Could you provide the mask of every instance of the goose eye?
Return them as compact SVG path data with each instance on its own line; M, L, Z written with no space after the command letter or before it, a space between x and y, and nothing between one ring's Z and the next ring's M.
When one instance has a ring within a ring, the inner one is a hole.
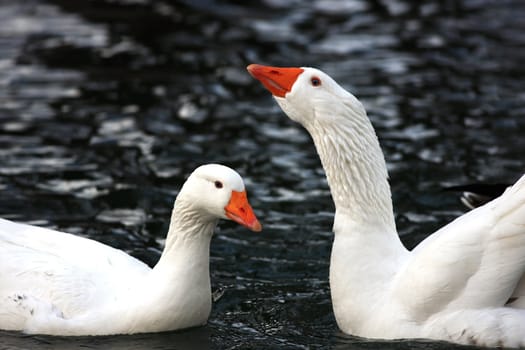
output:
M214 183L215 187L219 189L223 188L223 183L220 181L215 181Z
M321 85L321 80L317 77L313 77L312 76L311 81L312 86L316 87Z

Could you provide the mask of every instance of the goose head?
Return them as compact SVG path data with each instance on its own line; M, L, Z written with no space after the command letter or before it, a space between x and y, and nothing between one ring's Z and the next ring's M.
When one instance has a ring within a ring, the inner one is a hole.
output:
M190 175L184 184L177 198L183 201L194 210L198 212L201 216L213 219L221 218L231 220L256 232L261 231L262 227L255 215L248 201L246 192L242 178L237 172L230 168L219 164L207 164L199 167Z
M264 87L270 91L277 102L289 118L308 128L314 123L337 123L339 118L347 118L357 113L366 115L364 108L358 99L343 88L327 74L316 68L304 67L276 67L251 64L246 68L251 75L262 83Z

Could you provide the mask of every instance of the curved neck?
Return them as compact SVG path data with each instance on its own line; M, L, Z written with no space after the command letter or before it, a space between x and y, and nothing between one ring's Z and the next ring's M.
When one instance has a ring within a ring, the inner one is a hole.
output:
M164 249L161 257L149 276L138 289L139 298L143 300L136 309L129 309L129 328L151 331L155 331L179 328L185 328L205 324L211 309L211 287L209 265L210 245L213 231L217 223L217 219L194 210L188 201L179 193L172 212L171 221ZM148 310L146 317L144 310Z
M311 124L305 126L311 134L326 174L336 209L336 215L334 225L334 232L348 231L349 226L357 225L378 226L396 232L390 190L386 165L377 137L364 109L343 108L344 115L336 115L328 120L324 118L317 119Z
M330 287L334 314L340 329L358 331L363 319L377 301L384 297L383 293L400 267L408 252L401 242L396 230L386 163L373 127L363 108L356 100L346 101L342 99L337 101L331 106L325 105L318 107L317 114L305 127L310 132L327 176L327 179L336 208L333 230L335 234L330 261Z
M190 260L193 264L199 261L208 271L209 259L209 248L212 235L218 220L217 219L192 209L191 204L179 195L174 205L169 228L163 252L159 261L154 269L159 269L164 266L176 266L182 263L187 264ZM185 258L191 258L189 261Z

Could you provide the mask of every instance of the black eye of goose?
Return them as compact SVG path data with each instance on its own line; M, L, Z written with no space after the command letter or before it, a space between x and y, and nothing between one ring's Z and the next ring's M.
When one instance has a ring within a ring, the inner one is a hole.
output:
M217 189L219 189L223 188L223 183L220 181L215 181L214 184Z
M311 78L311 82L312 86L317 87L321 85L321 81L317 76L316 78L315 76Z

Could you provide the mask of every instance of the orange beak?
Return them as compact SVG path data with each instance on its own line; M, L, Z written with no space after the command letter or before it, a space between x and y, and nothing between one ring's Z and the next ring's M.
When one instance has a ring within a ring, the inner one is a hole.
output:
M255 64L250 64L247 68L248 72L255 78L261 82L274 96L285 98L286 93L290 92L298 76L304 71L302 68L290 67L278 67L266 66Z
M262 230L262 226L257 219L248 201L246 191L239 192L237 191L232 191L231 197L229 203L225 207L225 214L228 218L237 223L248 228L253 231L258 232Z

